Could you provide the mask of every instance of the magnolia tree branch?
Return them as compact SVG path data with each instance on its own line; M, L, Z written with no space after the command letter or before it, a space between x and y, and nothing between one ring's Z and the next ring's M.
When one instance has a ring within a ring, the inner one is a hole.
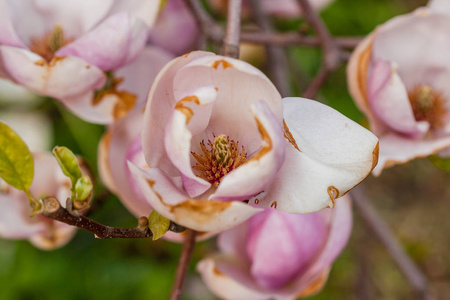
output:
M224 37L224 32L222 27L218 24L216 22L208 13L204 8L200 0L187 0L186 3L189 7L196 20L199 27L203 35L211 40L216 43L221 43Z
M77 227L93 233L95 237L100 239L123 238L146 238L154 236L148 227L148 220L145 218L141 218L139 222L139 226L135 228L119 228L103 225L83 216L75 216L69 213L66 209L62 207L57 199L52 197L43 199L43 207L44 211L42 213L45 217ZM181 232L186 229L172 222L171 223L169 229L170 231ZM143 224L146 220L147 220L147 224Z
M362 186L358 186L351 191L351 197L359 211L361 216L370 228L386 248L395 261L401 271L417 293L420 299L425 299L430 300L434 298L428 290L428 283L426 278L419 268L406 252L386 223L373 207L365 196Z
M242 0L228 0L228 9L226 29L224 40L223 48L222 50L224 55L234 58L238 58L239 54L240 30L241 22L241 18Z
M196 231L188 229L186 232L185 239L180 257L178 264L174 282L171 293L169 300L177 300L181 298L182 292L183 287L187 273L188 267L194 250L195 244Z

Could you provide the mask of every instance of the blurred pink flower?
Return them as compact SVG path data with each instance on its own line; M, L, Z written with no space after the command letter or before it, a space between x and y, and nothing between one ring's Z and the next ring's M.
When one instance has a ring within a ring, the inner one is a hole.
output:
M283 211L298 213L309 213L334 205L334 200L343 195L366 177L377 163L378 139L368 131L331 108L314 101L300 98L286 98L282 101L280 94L264 74L252 66L244 62L206 52L197 51L174 60L161 71L151 89L145 112L142 136L142 146L148 168L142 170L130 163L130 167L146 200L163 216L183 226L200 231L219 231L228 229L244 221L262 210L244 202L255 203L262 207L274 207Z
M184 0L168 0L161 13L159 13L155 23L150 32L149 37L149 42L153 45L158 46L176 55L182 55L194 49L198 41L199 33L199 29L195 19L191 13Z
M94 110L104 106L100 98L93 99L94 91L103 88L107 81L104 71L113 71L128 64L137 58L144 48L149 28L153 23L159 8L159 0L146 1L142 0L121 1L107 0L102 1L76 0L59 1L55 0L24 1L0 0L0 75L29 88L40 94L56 98L72 109L88 120L101 123L106 121L84 116L84 110L94 108ZM116 93L122 101L118 101L116 106L131 106L131 95Z
M428 156L450 146L450 91L448 83L450 79L450 54L447 50L450 46L450 39L448 35L450 28L450 16L436 6L439 1L435 1L432 9L421 8L412 13L397 17L380 26L360 43L352 55L347 70L349 89L357 105L366 115L369 120L372 131L380 138L380 157L378 166L374 170L374 174L379 175L384 168L397 164L404 163L415 158Z
M345 246L350 236L352 225L351 203L348 196L343 196L333 209L327 209L314 213L302 215L285 213L268 207L264 212L254 216L244 223L219 235L218 246L221 253L202 260L198 264L197 268L208 287L218 296L224 299L237 300L292 299L309 296L319 291L324 286L333 262Z
M11 239L27 239L35 246L41 249L50 250L63 246L71 240L75 233L77 228L70 225L49 219L41 215L30 217L31 209L25 193L10 186L0 179L0 237ZM37 200L46 197L54 197L58 199L63 207L65 207L66 199L71 196L71 184L70 179L63 174L55 158L49 153L33 153L34 161L35 175L30 190ZM82 167L83 175L88 175L86 169Z

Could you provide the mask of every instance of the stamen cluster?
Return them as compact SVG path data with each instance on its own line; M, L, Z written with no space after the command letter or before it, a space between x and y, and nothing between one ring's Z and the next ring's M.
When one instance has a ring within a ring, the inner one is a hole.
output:
M430 129L437 129L443 126L445 116L447 112L442 94L438 92L431 87L427 85L418 85L409 91L408 95L413 110L414 116L417 121L427 121L430 125Z
M238 149L238 143L226 136L221 134L214 137L214 141L208 140L209 149L208 150L203 139L200 144L203 154L202 156L191 151L191 153L197 162L193 168L200 171L197 176L202 178L208 181L216 187L220 184L221 178L239 166L242 165L246 158L245 148L242 145L240 153Z

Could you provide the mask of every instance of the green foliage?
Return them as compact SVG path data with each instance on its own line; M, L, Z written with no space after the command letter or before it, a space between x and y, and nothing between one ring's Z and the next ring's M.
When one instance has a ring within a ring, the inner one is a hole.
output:
M34 165L33 158L27 146L19 136L8 126L0 121L0 177L6 182L17 189L24 191L28 193L30 187L34 176Z
M163 236L168 230L170 225L170 220L162 216L154 210L153 210L149 217L149 227L153 234L153 240L156 240Z
M56 146L52 151L53 154L57 160L64 174L71 179L72 185L72 189L74 188L77 182L82 176L80 168L77 160L75 156L71 150L65 147L60 147Z

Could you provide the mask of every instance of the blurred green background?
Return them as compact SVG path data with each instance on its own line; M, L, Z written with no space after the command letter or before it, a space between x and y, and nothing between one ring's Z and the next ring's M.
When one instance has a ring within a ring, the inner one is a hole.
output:
M136 240L97 240L89 232L79 231L73 240L64 248L48 252L37 250L26 241L13 241L0 239L0 300L48 299L168 299L181 246L167 241ZM426 158L386 170L379 178L370 177L365 183L371 200L394 231L406 249L429 279L434 293L442 300L450 294L450 262L448 255L450 248L450 220L447 215L450 210L450 175L434 168ZM413 290L398 269L393 260L368 228L355 209L354 230L348 247L335 263L323 292L309 299L415 299ZM380 24L399 14L407 13L426 1L390 0L337 0L321 13L331 32L337 36L364 36ZM49 99L36 100L31 109L46 114L53 124L52 145L64 145L86 158L92 168L96 171L96 156L98 140L104 131L104 127L85 123ZM344 65L330 76L318 94L318 99L332 106L356 121L364 122L363 116L355 107L347 91ZM312 78L320 65L320 50L310 48L288 47L288 51L292 74L293 95L300 95L302 90ZM101 223L118 227L136 227L136 218L127 212L115 196L109 196L95 203L89 217ZM183 299L216 299L207 290L194 270L196 261L216 249L213 241L197 243ZM30 110L30 105L3 100L0 94L0 113L4 113ZM296 20L289 22L277 21L278 26L284 30L295 30L302 20ZM101 194L104 187L98 185L97 192Z

